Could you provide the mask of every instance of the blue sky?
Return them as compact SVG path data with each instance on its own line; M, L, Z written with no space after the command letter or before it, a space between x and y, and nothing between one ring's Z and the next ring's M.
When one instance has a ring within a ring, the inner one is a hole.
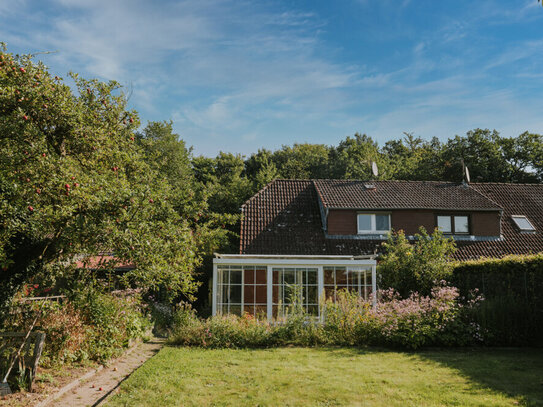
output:
M150 1L136 0L0 0L0 41L7 42L9 52L58 51L40 57L55 74L63 75L72 70L88 78L115 79L126 87L131 107L137 109L144 123L149 120L173 120L175 129L197 154L214 155L221 150L248 154L263 146L270 149L297 142L334 144L355 132L366 133L380 142L401 137L404 130L424 138L438 137L444 139L477 127L496 129L506 136L515 136L526 130L543 134L543 7L534 0L485 1L441 0L234 1L222 0Z

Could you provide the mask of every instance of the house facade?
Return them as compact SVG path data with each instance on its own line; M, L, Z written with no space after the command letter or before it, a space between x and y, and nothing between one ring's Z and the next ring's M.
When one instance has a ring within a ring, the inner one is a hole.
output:
M263 315L270 319L280 316L289 300L288 290L294 285L301 287L304 306L310 314L318 315L321 297L334 298L337 290L344 288L355 291L367 298L376 288L376 259L390 230L403 230L410 240L422 225L429 232L437 228L456 241L457 247L454 257L459 260L543 252L543 184L456 183L444 182L399 181L303 180L274 180L243 205L239 255L217 255L214 261L213 296L213 313L227 313Z

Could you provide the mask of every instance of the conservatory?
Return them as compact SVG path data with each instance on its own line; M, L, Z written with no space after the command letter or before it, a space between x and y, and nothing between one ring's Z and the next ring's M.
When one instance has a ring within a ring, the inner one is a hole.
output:
M373 256L319 256L215 254L213 261L213 284L212 307L213 315L222 314L230 314L243 315L247 313L261 319L273 320L283 315L286 307L297 297L308 314L320 318L319 304L325 299L335 300L338 291L344 289L355 292L365 299L370 299L370 294L376 291L376 261Z

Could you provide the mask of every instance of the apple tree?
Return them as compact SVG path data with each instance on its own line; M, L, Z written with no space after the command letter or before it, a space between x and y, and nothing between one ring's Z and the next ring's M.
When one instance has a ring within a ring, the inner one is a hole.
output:
M2 46L0 54L0 297L5 304L20 287L39 275L51 277L75 269L77 264L102 254L114 254L115 261L136 265L135 269L124 276L127 281L145 288L164 284L170 292L190 295L196 287L191 273L200 261L197 238L191 231L189 219L170 203L171 188L158 171L147 163L141 146L136 141L136 128L140 124L136 112L127 109L127 99L116 82L105 83L95 80L86 80L73 73L68 80L50 74L46 66L35 62L30 55L12 55ZM187 204L192 197L187 193L184 197ZM182 206L183 202L177 199L176 206Z

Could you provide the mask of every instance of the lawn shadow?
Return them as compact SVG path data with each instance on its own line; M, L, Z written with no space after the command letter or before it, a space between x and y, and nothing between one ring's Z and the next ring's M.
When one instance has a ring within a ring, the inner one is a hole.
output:
M430 349L412 353L422 359L429 360L458 371L463 376L481 387L493 390L521 400L524 405L531 406L543 406L543 349L525 348L463 348L461 349Z

